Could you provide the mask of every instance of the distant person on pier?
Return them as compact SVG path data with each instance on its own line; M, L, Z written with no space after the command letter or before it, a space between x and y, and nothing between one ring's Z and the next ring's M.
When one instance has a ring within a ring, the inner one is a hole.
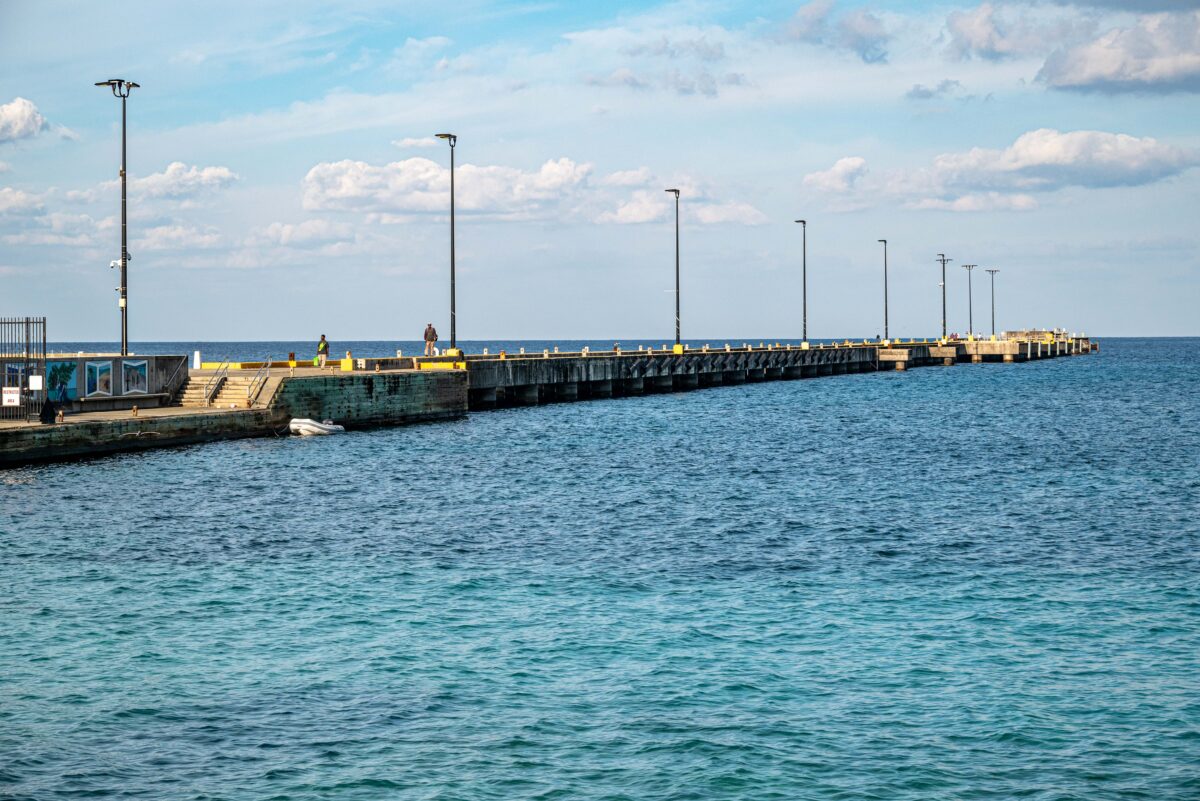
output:
M329 352L329 343L326 339L326 335L322 334L320 340L317 344L317 353L318 367L325 368Z
M424 353L425 357L434 355L435 345L438 340L438 335L432 323L428 323L424 333L425 348Z

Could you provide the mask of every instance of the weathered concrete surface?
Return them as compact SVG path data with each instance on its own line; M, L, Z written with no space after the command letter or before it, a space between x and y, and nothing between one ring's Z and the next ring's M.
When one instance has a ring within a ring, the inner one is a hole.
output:
M410 372L312 374L271 379L278 382L269 408L228 410L170 407L144 411L134 418L129 411L99 412L76 418L68 417L64 424L8 423L0 427L0 467L23 463L64 459L282 433L291 417L331 419L348 426L399 424L447 419L467 413L467 377L464 371Z
M367 373L337 373L284 379L273 399L271 408L286 418L303 417L321 420L330 419L344 425L383 425L446 419L467 413L467 375L461 371L414 371Z
M1084 338L1048 341L973 341L845 344L834 346L688 350L681 354L639 351L516 356L472 355L450 359L416 359L417 370L345 372L298 368L293 375L274 374L261 394L267 408L240 410L195 409L176 407L146 410L136 419L127 411L95 412L52 426L6 421L0 425L0 466L242 437L263 436L282 429L291 417L330 419L348 426L400 424L461 416L471 409L685 390L758 381L797 379L883 369L900 369L970 360L1020 361L1092 352L1099 346ZM465 362L466 369L451 369Z
M279 425L279 420L266 410L216 412L188 410L188 414L141 415L134 417L127 412L112 412L112 419L96 419L52 425L33 425L0 429L0 466L30 462L64 459L265 435Z
M549 400L604 397L681 390L754 381L792 379L828 374L876 370L876 347L857 347L730 349L689 350L683 353L633 351L587 354L522 355L510 357L466 355L471 409L484 409L499 405L522 405ZM575 391L560 394L552 388L574 384Z

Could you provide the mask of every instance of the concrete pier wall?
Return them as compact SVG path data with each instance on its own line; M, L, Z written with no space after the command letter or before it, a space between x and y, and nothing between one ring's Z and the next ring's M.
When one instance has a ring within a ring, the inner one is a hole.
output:
M385 373L335 373L324 376L309 376L284 379L270 407L282 418L300 417L321 420L329 419L344 425L384 425L435 420L464 415L467 410L467 375L462 371L406 371Z
M280 426L280 421L268 410L209 412L163 416L142 416L47 425L34 425L0 430L0 466L32 462L57 460L241 438L267 435Z
M294 417L329 419L348 426L386 425L441 420L465 415L467 408L467 375L461 371L342 374L282 377L268 408L227 410L159 409L134 417L129 411L68 417L66 423L49 425L23 423L0 426L0 466L66 459L197 443L286 433L287 423Z
M352 427L440 420L465 415L468 410L688 390L763 381L801 379L877 370L902 370L929 365L952 365L968 361L1023 361L1094 352L1099 347L1086 338L1047 342L977 340L944 342L866 343L806 348L706 349L671 352L617 352L508 356L471 355L449 359L416 359L416 370L320 372L311 369L291 375L273 374L262 396L271 400L264 408L231 410L172 408L145 410L136 418L129 410L71 415L64 424L50 425L0 420L0 466L244 437L265 436L282 431L292 417L327 419Z
M794 379L817 375L875 370L879 347L871 346L852 347L743 349L739 350L689 350L680 355L668 352L609 352L590 354L519 355L512 357L466 355L465 359L469 380L470 409L479 409L553 401L679 391L751 381ZM555 388L572 385L578 389L560 392Z

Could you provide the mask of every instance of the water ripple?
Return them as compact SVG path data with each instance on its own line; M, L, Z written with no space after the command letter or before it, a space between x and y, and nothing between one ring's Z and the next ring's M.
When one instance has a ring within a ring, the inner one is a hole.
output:
M1200 372L1192 341L1112 341L1097 356L1017 366L970 366L759 385L478 414L454 423L360 432L323 440L275 439L225 443L5 472L0 500L0 798L513 799L1191 799L1200 797L1200 524Z

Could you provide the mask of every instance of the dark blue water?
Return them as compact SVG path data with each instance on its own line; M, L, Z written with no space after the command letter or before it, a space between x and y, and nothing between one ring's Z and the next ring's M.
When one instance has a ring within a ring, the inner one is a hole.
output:
M277 438L210 445L0 472L0 798L136 797L156 799L1194 799L1200 796L1200 379L1195 340L1105 340L1101 354L1018 365L972 365L836 377L474 414L465 420L312 439Z

